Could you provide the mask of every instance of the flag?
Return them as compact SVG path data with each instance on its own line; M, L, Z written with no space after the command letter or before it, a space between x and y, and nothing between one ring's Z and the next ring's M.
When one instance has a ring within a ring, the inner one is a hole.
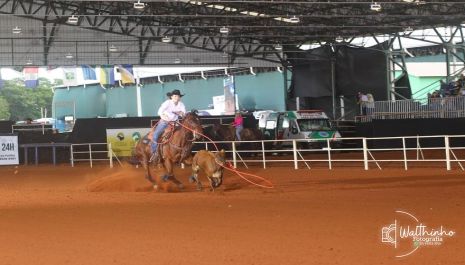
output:
M102 85L113 85L115 81L114 68L114 66L110 65L102 65L104 66L100 66L100 78L99 78L101 86Z
M135 83L135 79L132 65L118 65L119 72L120 76L120 79L123 84L133 84Z
M27 67L23 69L24 78L25 82L25 86L28 88L34 88L38 86L38 67Z
M89 65L84 65L80 66L82 67L83 76L84 80L97 80L95 68L94 68Z
M76 68L74 67L64 67L66 68L62 68L62 69L64 73L63 85L66 86L77 86L77 81Z

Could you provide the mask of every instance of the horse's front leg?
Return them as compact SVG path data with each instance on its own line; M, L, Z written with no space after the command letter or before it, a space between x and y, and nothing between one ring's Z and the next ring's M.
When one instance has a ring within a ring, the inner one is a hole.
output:
M165 169L165 175L162 177L163 181L167 181L170 180L174 183L176 184L179 189L183 189L184 187L182 183L177 179L175 177L173 172L173 168L174 162L169 159L165 159L163 164Z

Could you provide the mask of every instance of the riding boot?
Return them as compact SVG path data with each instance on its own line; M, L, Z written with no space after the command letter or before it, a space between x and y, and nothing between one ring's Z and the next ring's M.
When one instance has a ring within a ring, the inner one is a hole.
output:
M158 143L154 142L152 142L151 145L152 154L155 154L157 150L157 147Z

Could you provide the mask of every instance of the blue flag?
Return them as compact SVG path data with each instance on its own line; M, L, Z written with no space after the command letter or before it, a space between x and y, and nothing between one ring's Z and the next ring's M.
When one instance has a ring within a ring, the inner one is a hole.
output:
M80 66L82 67L83 76L84 80L97 80L95 68L92 67L88 65L84 65Z

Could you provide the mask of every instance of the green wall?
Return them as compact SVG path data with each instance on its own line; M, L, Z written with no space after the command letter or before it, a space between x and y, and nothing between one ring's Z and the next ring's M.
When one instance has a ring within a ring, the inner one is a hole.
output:
M79 87L73 87L69 89L65 88L55 89L53 100L53 117L60 119L67 115L73 115L73 105L64 102L75 101L76 117L83 118L91 118L99 116L106 116L106 92L100 86L91 85L93 86Z
M104 90L98 85L94 85L85 87L71 87L69 90L65 89L55 89L54 102L75 100L77 108L76 114L77 118L86 118L100 116L113 117L115 114L124 113L131 117L137 116L136 92L136 86L117 87ZM180 89L184 95L183 101L187 109L207 109L208 105L212 104L212 97L223 95L223 77L192 80L188 80L184 82L167 82L163 84L158 83L145 85L141 87L141 94L142 116L155 116L158 108L163 101L167 99L166 93L175 89ZM240 109L271 109L279 111L285 111L285 99L284 78L282 73L276 72L268 72L255 75L244 75L236 76L236 92L238 95ZM57 108L55 113L57 118L66 115L70 115L67 110L61 108Z

